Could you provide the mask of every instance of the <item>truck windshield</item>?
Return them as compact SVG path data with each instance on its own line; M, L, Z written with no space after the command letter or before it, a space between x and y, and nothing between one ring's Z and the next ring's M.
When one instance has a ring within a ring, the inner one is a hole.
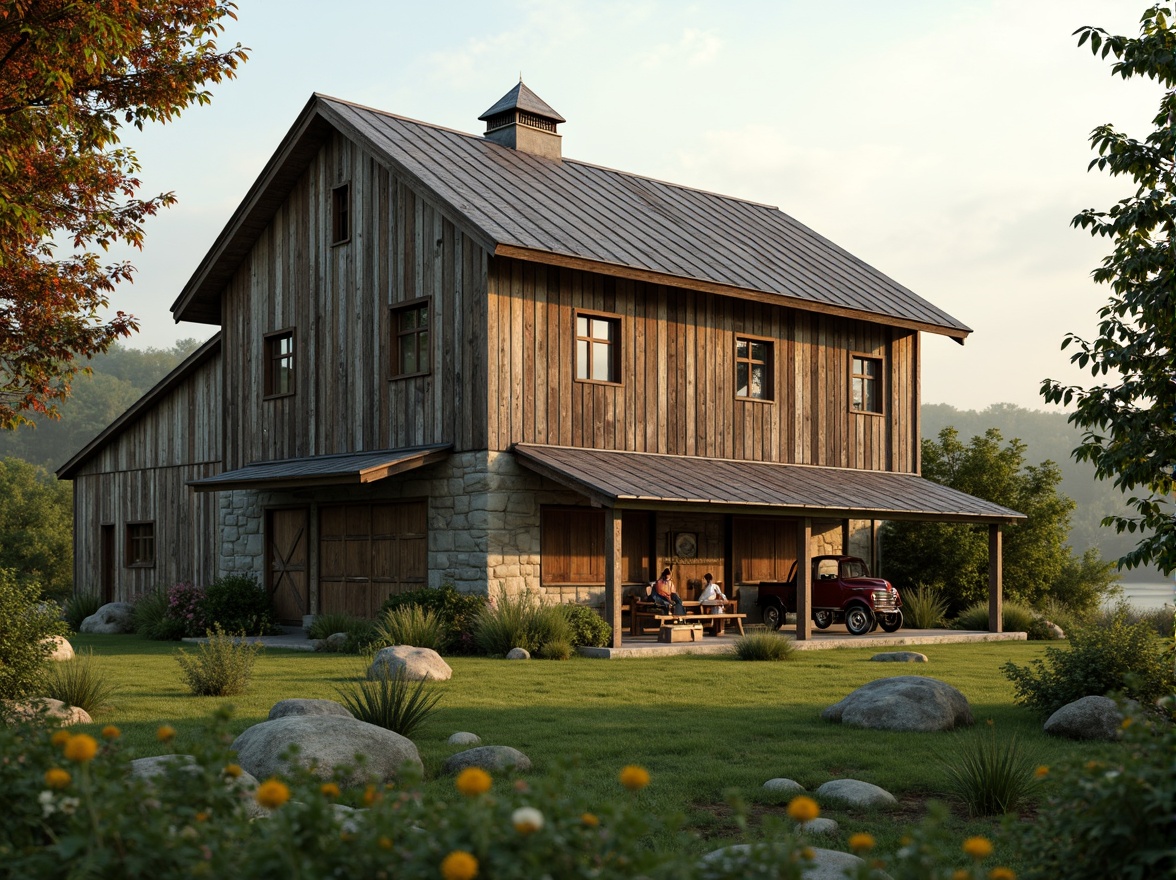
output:
M842 562L842 577L847 579L858 578L868 578L870 575L868 568L864 562L860 560L848 560Z

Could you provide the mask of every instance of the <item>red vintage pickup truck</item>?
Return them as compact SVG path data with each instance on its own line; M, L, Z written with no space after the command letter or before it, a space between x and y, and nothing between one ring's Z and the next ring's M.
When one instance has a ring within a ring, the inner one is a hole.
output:
M813 558L811 584L813 622L820 630L842 621L851 635L865 634L880 625L885 632L895 632L902 626L901 598L897 590L885 579L871 577L867 564L861 558L849 556L819 556ZM760 582L758 603L765 623L774 630L784 621L784 614L796 612L796 566L794 562L787 582Z

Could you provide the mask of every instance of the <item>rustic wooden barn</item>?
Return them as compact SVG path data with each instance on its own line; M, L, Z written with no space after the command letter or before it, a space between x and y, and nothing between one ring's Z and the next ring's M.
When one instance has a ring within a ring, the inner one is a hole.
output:
M563 158L559 114L521 83L484 113L485 135L470 135L319 95L313 96L172 307L175 318L220 326L219 374L225 406L215 416L193 411L192 432L216 438L216 464L187 479L193 493L174 505L217 503L222 531L215 553L217 570L250 570L266 580L285 619L336 609L370 614L391 591L450 582L477 591L536 589L561 600L596 604L617 627L621 595L668 563L687 581L711 567L753 599L757 581L774 579L815 549L873 551L873 525L886 518L961 520L990 526L993 545L992 610L999 610L999 528L1020 515L919 479L920 333L965 340L967 326L775 208ZM114 482L79 483L79 510L113 505ZM105 476L98 459L101 436L80 457ZM93 532L98 520L87 514L78 530Z

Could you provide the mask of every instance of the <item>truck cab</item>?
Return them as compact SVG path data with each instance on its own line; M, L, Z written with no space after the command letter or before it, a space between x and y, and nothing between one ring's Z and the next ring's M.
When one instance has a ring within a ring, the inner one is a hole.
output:
M811 586L813 623L820 629L826 629L834 623L843 622L852 635L864 634L879 626L887 632L896 632L902 626L901 598L897 590L885 579L872 577L867 564L859 557L840 555L823 555L812 558ZM796 613L796 563L792 564L788 582L761 582L758 603L765 623L773 629L778 629L787 613Z

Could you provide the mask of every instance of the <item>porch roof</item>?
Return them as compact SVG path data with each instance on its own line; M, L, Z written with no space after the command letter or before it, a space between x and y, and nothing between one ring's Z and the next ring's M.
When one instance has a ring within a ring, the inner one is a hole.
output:
M513 451L522 465L584 495L601 506L645 509L689 507L736 512L890 520L952 521L982 523L1009 523L1026 518L1023 514L911 474L843 468L525 444L517 444Z
M295 488L336 485L354 485L372 482L442 460L452 448L449 443L398 449L336 454L257 462L213 476L187 482L196 491L215 491L240 488L269 489Z

